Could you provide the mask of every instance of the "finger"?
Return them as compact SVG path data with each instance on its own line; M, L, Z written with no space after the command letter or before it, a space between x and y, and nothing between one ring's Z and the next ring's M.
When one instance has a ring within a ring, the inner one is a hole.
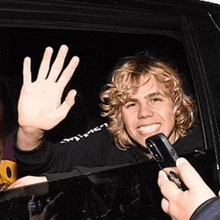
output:
M158 182L158 184L160 188L161 192L166 199L171 199L177 195L181 192L182 192L177 186L176 184L169 180L169 179L166 174L162 169L159 173Z
M169 180L166 173L162 170L160 170L158 176L158 184L160 188L162 184L163 186L163 183L169 181Z
M59 114L61 118L65 118L67 114L73 105L74 105L75 101L75 97L77 93L76 90L73 90L69 91L69 92L66 97L65 100L59 108L58 113Z
M74 56L71 60L66 68L63 72L58 82L64 87L65 87L71 78L75 70L78 65L79 61L79 58L76 56Z
M24 84L31 83L32 79L31 78L31 59L28 57L27 56L24 60L23 65L23 82Z
M46 79L50 66L50 63L53 52L53 49L51 47L47 47L45 50L41 64L39 70L38 76L38 80L42 80Z
M161 206L162 208L165 213L168 213L169 207L169 201L164 198L163 198L161 202Z
M28 207L29 215L31 218L33 215L34 210L36 206L36 205L34 201L35 197L36 196L32 195L31 199L28 203Z
M176 165L178 169L179 173L181 179L184 183L189 189L205 185L205 184L201 177L190 163L184 158L180 158L178 159L177 160Z
M68 51L68 47L66 45L62 45L60 48L56 58L51 68L50 74L49 74L48 78L49 80L56 81L63 67L63 66L65 59L66 56Z

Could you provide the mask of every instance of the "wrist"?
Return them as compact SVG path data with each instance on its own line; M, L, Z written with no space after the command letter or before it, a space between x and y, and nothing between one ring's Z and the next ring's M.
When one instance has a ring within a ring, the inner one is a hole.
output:
M28 151L33 150L39 147L41 143L44 139L45 136L45 132L42 130L34 128L29 126L23 127L20 126L17 133L17 144L18 148L24 151Z
M40 129L30 126L19 126L18 131L23 133L24 135L29 136L37 136L41 137L44 136L44 132L45 134L44 130Z

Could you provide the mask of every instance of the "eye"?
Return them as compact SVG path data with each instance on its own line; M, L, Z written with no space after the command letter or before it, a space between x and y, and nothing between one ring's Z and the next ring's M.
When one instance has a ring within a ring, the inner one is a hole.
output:
M162 100L163 99L159 97L155 97L149 100L151 101L149 102L154 103L161 102Z
M129 102L125 104L125 106L127 109L130 108L134 108L138 105L137 104L136 102Z
M162 101L162 99L157 97L158 98L154 98L153 100L154 102L161 101Z

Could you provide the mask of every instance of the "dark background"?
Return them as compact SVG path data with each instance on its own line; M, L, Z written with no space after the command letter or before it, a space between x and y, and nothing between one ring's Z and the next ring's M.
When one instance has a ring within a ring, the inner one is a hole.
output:
M70 112L66 119L50 132L49 137L53 142L83 132L89 127L101 123L98 93L105 83L113 67L120 57L133 55L137 52L147 49L151 50L171 61L180 69L184 77L184 85L188 93L196 97L200 125L181 142L179 151L189 159L207 183L216 193L219 189L220 175L219 165L220 161L220 92L219 88L220 82L220 20L219 16L220 6L195 0L111 0L32 0L28 1L22 0L10 0L6 1L0 0L0 95L5 107L4 112L5 123L4 130L8 136L17 126L17 103L22 82L22 64L25 56L30 56L32 60L32 72L36 77L45 47L51 46L55 49L54 58L61 44L67 44L70 49L66 62L74 55L78 55L81 61L71 81L64 92L64 97L70 89L75 88L78 92L77 102ZM30 190L17 191L11 192L2 198L3 208L9 216L24 213L20 206L27 211L27 203L22 204L21 193L31 195ZM160 204L160 198L155 196L156 178L151 181L145 181L145 170L141 168L139 173L135 167L134 171L135 175L128 169L129 180L141 173L138 185L143 179L145 188L153 182L152 190L143 190L148 194L143 197L151 196L153 202L157 198ZM63 181L55 181L54 186L58 192L63 188L68 189L68 180L64 179ZM160 210L160 205L153 206L146 200L143 204ZM122 183L122 188L130 187L130 182L126 180ZM7 149L11 155L11 142L9 137ZM104 188L109 185L104 184L101 192L106 193L109 189ZM130 188L120 195L126 199L126 192L131 192ZM138 219L139 211L131 213ZM115 173L107 170L107 175L112 174L115 178ZM89 188L83 188L83 194ZM155 171L153 167L147 171ZM126 171L121 172L127 177ZM113 184L113 189L121 189L116 187ZM152 178L149 174L146 178ZM29 187L32 193L33 188ZM14 202L14 198L19 200Z
M45 48L48 46L54 47L53 61L61 44L66 44L69 48L69 52L65 64L66 65L73 55L77 55L80 59L80 63L76 70L74 75L64 92L64 97L70 89L75 88L78 92L76 103L65 120L50 132L50 137L52 141L57 141L65 137L70 137L77 133L84 133L88 126L92 126L104 120L100 116L99 97L99 93L103 86L107 81L112 69L121 57L134 55L138 52L147 50L159 57L173 63L184 75L185 86L190 94L192 91L192 84L191 76L184 48L181 42L174 38L166 36L149 34L130 34L105 32L44 29L16 28L1 28L0 33L2 37L0 42L3 48L1 51L1 57L4 62L1 62L1 88L2 99L5 106L5 131L7 134L13 131L17 124L17 103L22 82L22 68L24 57L29 56L32 60L32 66L33 80L35 80Z

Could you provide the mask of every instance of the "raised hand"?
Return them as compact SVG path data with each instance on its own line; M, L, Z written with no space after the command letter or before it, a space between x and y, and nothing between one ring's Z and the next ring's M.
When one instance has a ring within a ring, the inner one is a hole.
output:
M79 62L79 58L75 56L71 60L65 69L62 71L66 55L68 51L68 46L62 45L60 49L54 62L50 69L50 64L53 51L50 47L46 48L36 81L32 82L31 71L31 61L29 57L24 58L23 71L23 84L20 95L18 106L18 120L20 132L18 134L24 134L27 136L32 133L40 137L46 131L51 129L64 119L72 106L74 105L76 92L75 90L71 90L67 95L64 102L61 104L61 98L65 87L71 78ZM21 138L20 136L17 138Z

